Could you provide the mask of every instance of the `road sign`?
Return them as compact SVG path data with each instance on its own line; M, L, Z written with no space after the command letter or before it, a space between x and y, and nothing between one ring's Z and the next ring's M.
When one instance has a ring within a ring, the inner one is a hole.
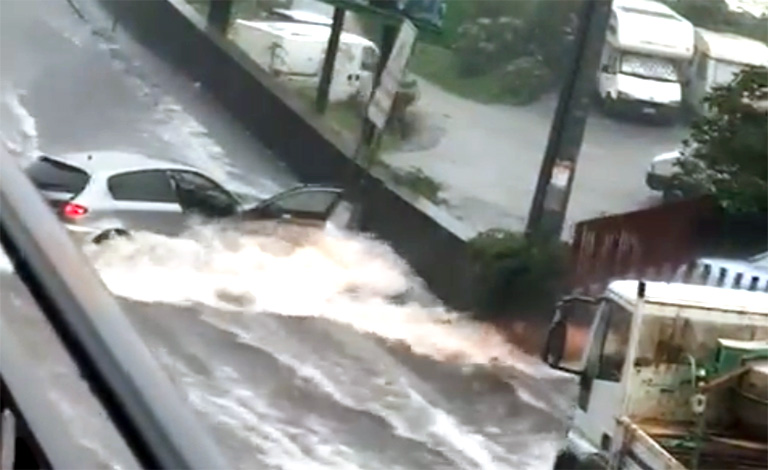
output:
M367 112L368 117L379 129L383 129L388 118L395 95L399 88L401 79L417 35L417 30L410 20L405 19L402 24L391 53L382 72L378 87L375 90L369 104Z
M325 3L353 12L376 17L379 22L386 22L395 25L399 24L399 19L404 17L412 21L420 31L430 33L440 33L447 8L446 0L319 0Z

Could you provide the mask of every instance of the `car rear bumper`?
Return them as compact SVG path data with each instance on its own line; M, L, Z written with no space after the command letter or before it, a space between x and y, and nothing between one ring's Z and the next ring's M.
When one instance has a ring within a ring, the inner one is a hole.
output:
M621 111L630 114L640 116L645 116L649 118L670 119L676 118L680 115L681 109L679 103L659 103L647 101L635 100L631 100L620 98L616 100L615 106Z
M64 225L68 232L75 242L82 244L92 241L95 236L100 232L99 230L91 227L87 227L70 224L64 224Z

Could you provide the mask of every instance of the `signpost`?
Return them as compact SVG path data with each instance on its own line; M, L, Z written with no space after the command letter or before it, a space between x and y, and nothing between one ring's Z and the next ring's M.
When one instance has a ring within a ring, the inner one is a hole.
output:
M405 19L402 24L389 57L381 74L378 85L372 94L367 111L367 117L380 131L384 129L390 113L395 96L399 88L401 79L412 50L417 34L417 30L411 21Z
M375 16L383 23L387 23L391 25L397 25L402 17L410 19L420 31L440 34L446 9L446 0L319 0L321 1L352 12Z

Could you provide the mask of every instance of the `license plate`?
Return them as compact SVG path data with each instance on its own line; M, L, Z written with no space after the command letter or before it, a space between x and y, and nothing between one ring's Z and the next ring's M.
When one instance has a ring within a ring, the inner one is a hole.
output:
M644 107L642 110L643 113L650 114L655 114L656 112L656 108L652 107Z

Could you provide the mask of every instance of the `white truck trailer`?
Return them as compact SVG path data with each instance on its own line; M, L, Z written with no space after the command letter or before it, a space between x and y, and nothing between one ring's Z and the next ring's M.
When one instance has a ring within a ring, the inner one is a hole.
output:
M558 458L554 468L603 470L608 469L682 470L768 469L768 293L700 285L622 280L612 282L600 299L569 297L560 303L548 335L543 359L553 367L577 375L579 379L578 406L575 411L565 447ZM595 312L582 358L562 356L576 348L573 342L579 329L572 321L585 305Z
M610 112L625 110L636 114L657 116L663 119L675 119L681 107L683 84L688 64L694 53L694 25L662 3L650 0L614 0L597 77L597 90L606 110Z
M736 74L746 67L768 67L768 45L753 39L730 33L715 32L702 28L695 28L695 52L688 71L687 84L685 88L685 102L696 114L703 115L707 113L706 107L702 100L715 86L724 85L730 82Z
M301 86L316 86L319 82L328 41L331 31L330 26L297 22L256 21L236 20L230 29L230 38L248 54L255 62L280 79ZM358 35L342 32L329 93L329 101L334 102L345 101L359 95L375 70L379 55L378 47L371 41Z

